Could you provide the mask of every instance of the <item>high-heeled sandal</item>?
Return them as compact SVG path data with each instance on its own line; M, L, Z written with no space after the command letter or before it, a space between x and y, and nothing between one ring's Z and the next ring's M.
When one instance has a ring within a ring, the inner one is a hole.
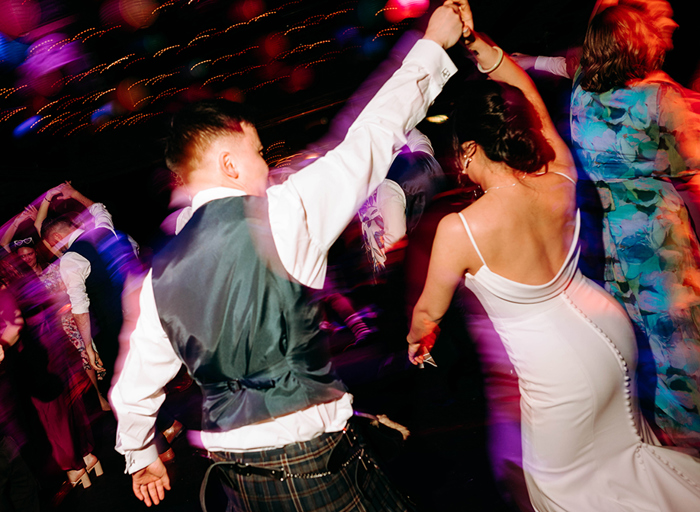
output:
M97 457L92 454L87 454L83 459L86 465L86 474L88 474L92 471L94 471L94 476L98 477L103 475L103 469L101 463ZM95 458L91 463L90 457Z
M85 468L81 470L71 470L67 472L68 480L72 487L74 488L80 484L83 488L87 488L91 486L91 482L88 473Z

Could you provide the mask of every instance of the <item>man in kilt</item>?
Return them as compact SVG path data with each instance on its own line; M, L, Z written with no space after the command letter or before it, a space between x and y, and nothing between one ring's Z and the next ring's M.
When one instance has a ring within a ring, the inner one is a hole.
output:
M201 440L221 474L230 510L406 511L407 505L366 452L363 442L347 423L352 414L352 397L332 373L317 306L307 299L309 288L321 288L325 277L327 252L364 201L385 177L393 159L405 142L405 135L417 124L456 69L444 50L456 43L462 33L459 2L447 2L432 15L424 39L418 41L401 66L363 110L340 145L281 184L268 188L268 170L254 123L241 105L222 100L208 100L188 105L175 115L167 141L166 161L171 170L179 174L192 197L192 215L176 237L155 257L140 294L140 311L124 367L110 398L119 421L116 450L125 455L135 495L148 505L160 503L171 483L153 444L155 415L164 399L163 386L176 375L183 361L203 392Z

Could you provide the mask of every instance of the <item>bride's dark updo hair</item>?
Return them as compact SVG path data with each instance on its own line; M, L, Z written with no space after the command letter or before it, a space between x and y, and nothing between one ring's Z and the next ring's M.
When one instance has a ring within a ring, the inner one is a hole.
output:
M556 157L554 151L542 133L542 123L533 106L525 97L521 90L509 85L489 80L467 82L464 92L452 115L453 125L453 149L458 160L462 151L461 147L464 142L474 141L482 148L488 158L495 162L503 162L512 168L527 173L537 172Z

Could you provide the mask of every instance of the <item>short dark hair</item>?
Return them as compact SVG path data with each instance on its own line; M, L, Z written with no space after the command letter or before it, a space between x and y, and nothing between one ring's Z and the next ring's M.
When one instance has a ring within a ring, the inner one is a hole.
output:
M648 74L661 68L665 57L665 50L668 44L643 13L632 7L619 5L605 9L591 20L584 42L581 61L582 73L581 87L586 91L600 93L611 89L624 87L630 80L645 78Z
M495 162L503 162L514 169L528 173L536 172L555 158L553 147L546 140L542 131L542 123L533 106L526 98L520 89L510 85L489 80L468 81L464 87L463 93L452 115L453 121L453 148L457 159L462 151L461 147L464 142L474 141L482 148L488 158Z
M253 115L250 109L242 104L222 99L211 99L188 104L173 116L168 133L165 140L165 156L166 164L170 170L177 173L183 177L187 174L189 164L214 138L227 134L243 134L242 124L246 123L255 126Z
M55 232L66 230L66 229L71 230L75 229L77 227L71 219L71 215L65 214L48 221L44 222L42 226L41 235L43 239L47 239L49 235Z

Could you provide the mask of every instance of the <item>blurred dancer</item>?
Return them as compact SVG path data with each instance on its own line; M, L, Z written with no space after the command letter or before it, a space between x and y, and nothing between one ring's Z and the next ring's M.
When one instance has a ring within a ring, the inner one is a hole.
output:
M700 109L691 107L687 92L660 71L675 23L670 18L670 8L666 2L653 0L655 16L621 2L598 13L592 20L585 39L580 70L575 79L571 105L571 132L575 150L583 169L595 183L604 209L603 236L606 254L605 286L625 309L641 333L640 360L647 363L640 373L640 392L652 405L654 421L661 430L665 441L676 446L700 450L700 283L698 279L700 248L685 206L671 180L687 182L692 196L698 197L700 158Z
M123 323L122 294L127 274L138 273L139 265L132 247L126 237L115 232L111 216L103 204L92 201L66 183L49 199L74 199L84 206L94 219L94 228L87 231L75 225L70 218L63 216L44 223L41 234L50 245L64 253L60 260L60 273L70 300L73 317L82 338L91 366L97 371L105 370L107 378L99 384L104 395L108 392L119 350L119 334ZM93 343L99 351L103 366L98 365Z
M445 217L439 225L433 248L426 285L414 311L409 338L409 357L416 365L427 361L440 322L460 281L478 297L502 340L519 378L523 461L526 482L533 508L541 512L582 510L694 512L700 504L700 460L660 445L638 409L633 379L636 362L634 329L616 300L577 271L580 218L575 201L576 167L567 146L560 138L531 79L500 49L468 30L466 43L482 72L494 79L470 84L467 92L453 114L455 157L464 173L484 190L484 195L458 214Z
M92 453L93 441L88 419L81 397L89 385L89 379L81 369L78 353L69 342L55 313L52 300L42 282L31 272L15 272L7 268L24 265L21 261L11 262L7 257L2 263L2 283L8 287L2 291L5 329L3 335L7 370L10 374L10 384L14 389L17 396L26 393L29 397L51 445L52 457L61 469L67 473L66 486L58 493L65 492L78 485L88 488L91 484L88 472L94 471L97 476L103 474L99 460Z
M318 309L307 301L305 288L322 286L328 249L373 189L383 180L396 152L405 142L405 134L418 122L455 69L443 49L456 43L462 31L457 6L451 3L435 11L425 36L352 126L342 144L280 185L267 190L268 170L256 130L239 105L216 99L187 106L174 118L166 150L168 166L179 173L193 196L194 214L182 230L156 258L142 288L140 316L123 370L111 396L119 419L117 449L126 456L136 496L149 504L161 502L170 484L167 473L151 445L154 413L163 401L162 387L178 371L182 359L204 391L202 440L226 478L224 487L229 499L229 510L407 510L407 506L366 452L365 446L347 422L352 414L351 397L332 373L319 326Z
M20 412L14 402L17 398L14 390L8 380L5 361L5 347L11 348L18 340L23 321L21 317L17 315L18 310L10 292L0 289L0 399L1 403L0 408L0 510L11 512L39 512L38 486L29 468L22 458L19 443L26 443L25 432L7 426L18 423ZM14 440L12 435L21 439Z

